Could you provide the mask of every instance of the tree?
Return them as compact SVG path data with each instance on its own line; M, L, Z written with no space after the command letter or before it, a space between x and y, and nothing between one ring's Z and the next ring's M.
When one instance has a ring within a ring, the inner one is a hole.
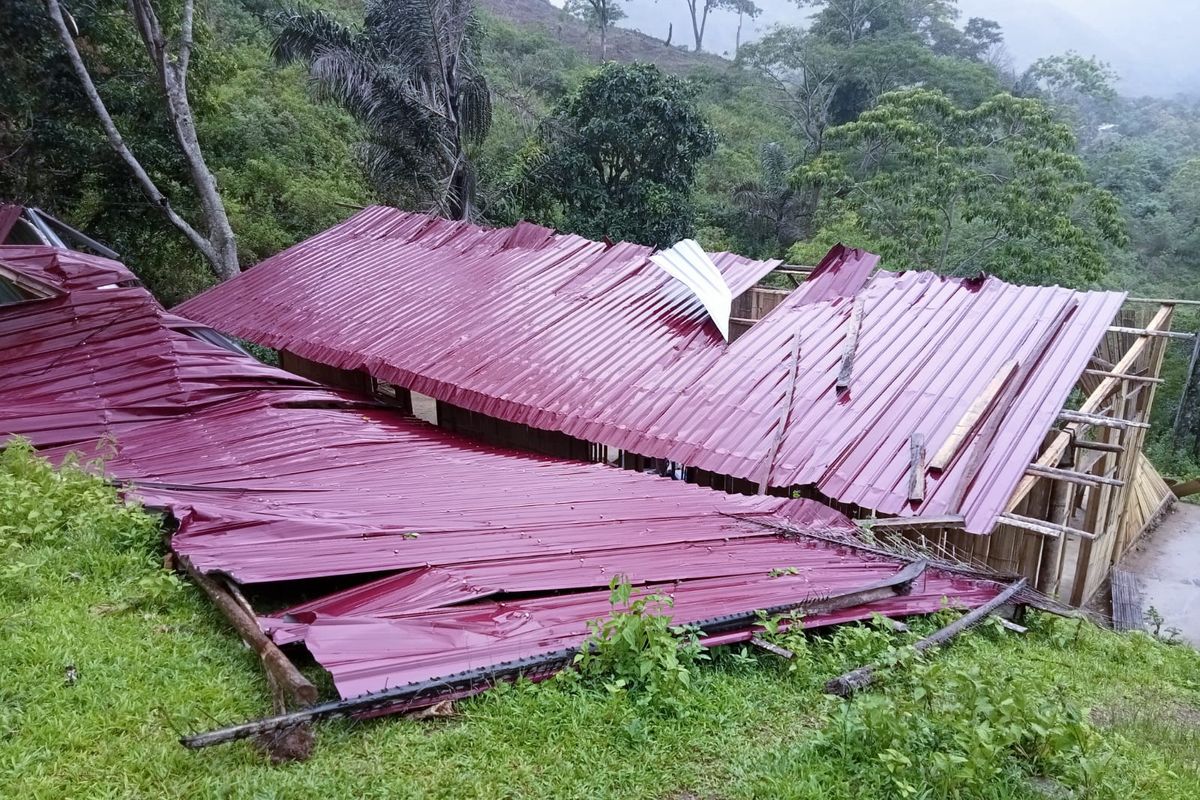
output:
M695 90L679 79L662 73L654 64L624 65L608 63L585 79L578 89L561 102L525 153L516 192L519 207L528 217L593 238L620 239L666 247L691 234L694 215L690 196L700 161L715 151L717 137L695 107Z
M609 28L626 15L620 4L621 0L568 0L565 7L568 12L585 21L589 27L598 31L600 38L601 61L607 60L607 33Z
M491 123L491 101L487 83L475 65L473 41L476 30L471 0L367 0L363 28L354 30L320 11L298 11L279 15L273 51L278 63L305 62L321 96L342 106L360 122L366 133L359 151L372 182L383 196L396 203L401 198L427 202L436 211L457 220L475 216L475 174L467 149L483 141Z
M893 265L931 268L947 274L966 275L983 270L1015 282L1086 284L1100 278L1106 270L1104 242L1124 246L1126 238L1116 198L1089 182L1069 128L1054 118L1053 112L1041 101L998 95L972 109L961 109L941 92L919 89L891 92L857 120L830 131L830 139L842 148L808 167L806 178L824 183L828 200L822 212L828 225L850 212L858 216L866 233L889 243L884 252Z
M738 25L738 42L740 46L740 33L743 14L754 17L761 13L761 9L751 0L685 0L689 13L692 25L696 52L701 52L709 14L715 10L724 10L738 13L739 18Z
M738 16L738 22L735 37L734 59L737 59L740 49L741 36L744 17L749 17L753 20L762 14L762 8L758 6L751 0L734 0L733 4Z
M135 26L157 74L173 136L186 164L191 184L199 200L204 232L199 231L179 214L130 148L116 125L85 64L75 41L78 31L73 19L68 20L57 0L45 0L47 12L66 52L72 69L105 133L110 146L126 165L145 194L201 254L219 278L228 279L240 272L236 240L213 174L206 163L200 147L188 92L187 79L194 43L194 0L183 0L177 35L169 42L150 0L130 0L128 8Z
M785 149L777 142L769 142L762 145L760 152L760 174L759 179L745 182L734 187L732 201L744 214L743 226L756 230L756 238L771 241L773 253L778 253L804 234L799 221L811 217L811 211L801 207L805 198L791 179L792 161Z

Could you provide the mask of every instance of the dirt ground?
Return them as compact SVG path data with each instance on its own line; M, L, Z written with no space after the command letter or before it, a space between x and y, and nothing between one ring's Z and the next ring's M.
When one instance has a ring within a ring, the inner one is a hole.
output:
M1144 612L1153 607L1163 617L1162 632L1175 627L1183 639L1195 646L1200 646L1200 505L1181 502L1150 535L1122 560L1121 567L1137 576Z

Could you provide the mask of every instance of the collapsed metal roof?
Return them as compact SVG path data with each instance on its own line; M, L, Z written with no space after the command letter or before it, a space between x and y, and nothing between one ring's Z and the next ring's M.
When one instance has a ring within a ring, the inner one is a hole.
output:
M835 247L806 283L732 344L726 344L698 297L651 263L649 249L629 244L605 245L527 225L498 231L375 206L181 305L179 311L222 330L333 367L356 370L476 412L775 487L811 486L827 497L897 517L961 515L969 532L990 532L1123 300L1121 293L1010 285L994 278L950 279L930 273L871 273L879 258L863 251ZM773 265L719 253L712 257L736 297ZM915 434L944 459L920 467L923 497L910 497L911 445Z
M25 435L54 460L71 451L107 455L107 471L146 505L166 509L179 522L171 546L205 572L285 588L314 577L357 576L352 587L259 620L280 643L302 642L331 673L343 697L554 650L584 640L588 621L609 613L607 584L615 574L674 597L677 623L845 592L894 575L903 562L820 537L854 529L844 516L813 501L734 496L601 465L587 465L484 446L347 394L332 391L209 342L195 323L167 313L116 262L51 248L0 248L0 266L51 285L51 295L0 307L0 436ZM997 595L996 584L929 568L908 594L804 619L806 627L884 615L928 613L951 601L972 608ZM748 638L752 630L743 626L714 642Z

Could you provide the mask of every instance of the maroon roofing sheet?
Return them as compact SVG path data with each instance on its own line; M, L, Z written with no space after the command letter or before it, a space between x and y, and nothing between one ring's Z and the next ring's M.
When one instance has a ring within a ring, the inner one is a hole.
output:
M12 228L25 210L22 206L0 203L0 244L2 244L8 236Z
M0 247L0 263L29 265L40 276L62 276L57 296L0 307L0 435L27 435L53 459L72 451L108 454L107 470L145 503L168 510L179 523L171 545L205 571L283 588L307 579L341 576L346 589L261 620L280 643L301 641L332 674L343 697L581 643L590 620L608 613L607 584L616 575L674 596L676 621L682 622L852 590L897 572L901 562L815 537L853 528L843 515L812 501L732 496L657 477L492 448L306 381L189 335L196 324L163 312L142 288L110 285L130 278L120 265L43 248L38 256ZM928 569L908 596L805 620L805 625L938 610L946 598L971 607L996 595L996 584ZM743 630L722 635L721 642L750 635Z
M180 306L182 312L222 330L332 366L366 370L377 377L480 413L774 486L812 485L828 497L895 516L964 514L969 532L989 533L1123 299L1120 293L1014 286L993 278L957 279L926 273L870 273L878 257L838 246L807 283L734 343L726 345L694 296L647 261L645 248L594 243L527 227L493 231L383 208L372 208ZM925 502L909 502L910 436L922 433L931 458L1002 369L1012 377L945 472L928 471ZM834 390L857 303L863 310L848 392ZM719 254L716 260L742 289L764 267Z

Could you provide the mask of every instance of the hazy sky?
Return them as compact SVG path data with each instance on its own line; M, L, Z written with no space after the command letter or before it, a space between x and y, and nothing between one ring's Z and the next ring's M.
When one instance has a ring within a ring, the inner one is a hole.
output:
M1121 76L1123 93L1169 95L1184 91L1200 92L1200 0L959 0L963 21L974 15L996 19L1005 30L1008 50L1019 68L1036 58L1072 49L1110 62ZM665 39L669 23L674 25L674 43L693 43L686 0L626 0L628 18L622 24ZM745 22L742 41L754 38L775 23L802 24L807 16L789 0L756 0L765 12L758 20ZM737 17L726 13L712 13L705 39L705 49L732 55Z

